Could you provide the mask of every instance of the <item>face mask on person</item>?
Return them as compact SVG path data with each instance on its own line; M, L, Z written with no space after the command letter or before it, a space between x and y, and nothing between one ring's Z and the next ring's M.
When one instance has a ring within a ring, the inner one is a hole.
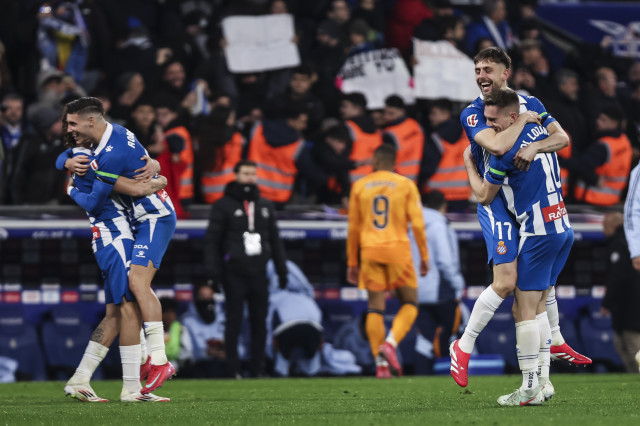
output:
M215 302L212 300L195 300L195 306L199 316L206 324L212 324L215 320Z

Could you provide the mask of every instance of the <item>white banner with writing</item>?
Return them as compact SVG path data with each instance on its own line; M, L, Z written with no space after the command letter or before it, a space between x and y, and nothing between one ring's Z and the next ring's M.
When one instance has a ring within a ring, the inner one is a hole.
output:
M379 109L384 108L384 102L387 97L393 95L398 95L408 104L414 104L413 90L411 86L411 77L407 68L397 49L379 49L354 55L348 58L338 74L336 83L339 89L344 93L360 92L367 98L367 109Z
M450 43L446 41L431 42L414 39L414 53L417 63L414 67L415 98L430 99L447 98L454 101L471 101L480 95L480 91L475 81L474 61L457 49Z
M293 67L300 65L300 58L297 46L294 42L294 23L292 15L286 14L277 14L261 16L233 16L223 19L222 24L223 33L226 40L225 55L229 71L236 73L258 72Z

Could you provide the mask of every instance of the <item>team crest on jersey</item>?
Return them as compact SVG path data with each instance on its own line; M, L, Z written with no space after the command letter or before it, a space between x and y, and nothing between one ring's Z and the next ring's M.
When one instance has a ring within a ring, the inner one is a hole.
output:
M474 127L476 126L478 122L477 118L477 114L471 114L473 115L469 115L466 120L469 127Z
M94 227L91 228L92 232L92 241L94 241L100 238L101 236L101 234L99 228L94 226Z
M167 193L164 189L157 191L156 194L161 200L162 202L166 202L167 198L169 197Z
M97 170L98 170L98 164L97 160L93 159L95 160L91 161L90 166L94 171Z
M499 241L498 244L497 250L496 250L499 255L503 255L507 253L507 248L505 245L504 241Z

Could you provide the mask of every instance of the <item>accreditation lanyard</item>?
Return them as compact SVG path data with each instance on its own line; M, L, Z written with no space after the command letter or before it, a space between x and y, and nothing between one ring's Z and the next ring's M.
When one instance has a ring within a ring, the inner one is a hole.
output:
M247 216L248 222L248 230L249 232L253 232L255 228L254 226L255 222L255 216L254 218L255 208L255 204L253 201L249 202L245 200L243 203L245 212Z

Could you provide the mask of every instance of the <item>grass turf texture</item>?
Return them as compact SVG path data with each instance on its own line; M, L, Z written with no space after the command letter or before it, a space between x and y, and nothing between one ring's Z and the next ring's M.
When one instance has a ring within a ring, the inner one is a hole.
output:
M368 378L257 379L253 380L171 380L155 393L172 398L171 403L120 403L118 398L122 383L114 381L95 382L93 386L98 395L111 400L107 403L82 403L64 395L62 382L25 382L0 385L0 424L87 424L93 426L102 424L137 425L246 424L254 425L275 424L405 425L413 424L504 425L532 424L567 425L640 425L640 375L565 374L552 376L557 395L541 407L500 407L495 400L519 386L521 376L472 376L466 389L458 387L449 376L409 377L387 380Z

